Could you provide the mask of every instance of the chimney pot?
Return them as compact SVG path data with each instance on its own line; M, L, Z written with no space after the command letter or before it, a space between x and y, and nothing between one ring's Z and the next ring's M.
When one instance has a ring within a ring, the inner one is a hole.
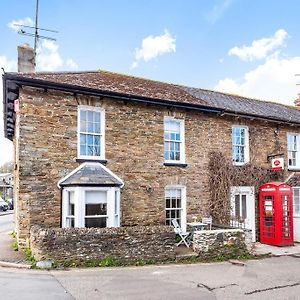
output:
M25 73L34 73L35 71L35 56L34 49L29 46L29 45L25 43L24 45L18 46L18 72Z

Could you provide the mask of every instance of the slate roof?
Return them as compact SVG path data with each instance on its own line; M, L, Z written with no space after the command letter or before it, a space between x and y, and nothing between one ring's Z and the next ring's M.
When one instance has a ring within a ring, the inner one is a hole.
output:
M105 71L100 70L100 71L74 72L57 72L23 73L13 73L19 77L43 80L53 82L69 84L77 86L125 94L157 99L199 104L207 105L206 102L192 95L188 92L176 85L127 75Z
M264 101L245 97L212 91L197 88L183 87L184 91L185 90L194 96L200 98L205 101L209 103L211 106L224 109L224 110L239 114L251 115L256 116L271 118L282 120L290 122L300 122L300 111L298 108L268 101Z
M5 136L12 140L14 132L13 103L14 99L17 99L19 86L29 86L61 90L62 91L116 98L131 101L189 109L226 115L235 115L253 118L258 118L281 123L282 122L300 126L300 110L293 106L288 106L277 103L258 100L199 88L195 88L162 82L121 74L101 70L99 71L75 72L48 72L26 73L6 73L3 75L4 95L4 120Z
M65 177L59 182L59 186L78 186L83 185L88 186L86 185L97 186L124 186L123 182L115 175L106 168L100 163L84 163L75 170Z

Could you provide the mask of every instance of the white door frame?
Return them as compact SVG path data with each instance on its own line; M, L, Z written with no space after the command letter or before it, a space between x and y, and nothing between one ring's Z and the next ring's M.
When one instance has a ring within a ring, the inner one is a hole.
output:
M256 233L255 212L255 200L254 187L252 186L232 186L230 189L231 211L231 215L234 216L235 208L235 195L238 194L245 194L246 196L246 204L247 216L248 222L245 223L245 228L251 229L252 231L252 241L255 242L256 240Z
M294 186L296 187L292 187L293 193L293 208L292 206L293 212L293 219L294 237L294 241L296 242L300 242L300 213L296 214L295 215L294 202L294 191L295 189L299 189L299 194L300 192L300 186Z

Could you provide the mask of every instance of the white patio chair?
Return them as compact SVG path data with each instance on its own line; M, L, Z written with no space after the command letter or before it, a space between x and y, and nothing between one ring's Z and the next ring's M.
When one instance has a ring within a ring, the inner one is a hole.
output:
M176 245L178 246L183 243L187 246L185 247L189 247L191 242L186 239L190 236L190 232L184 232L178 223L176 219L172 219L172 224L174 227L174 229L175 233L179 235L181 239L179 243Z
M203 219L202 217L202 222L205 226L209 226L209 230L211 230L212 226L212 217L204 217Z

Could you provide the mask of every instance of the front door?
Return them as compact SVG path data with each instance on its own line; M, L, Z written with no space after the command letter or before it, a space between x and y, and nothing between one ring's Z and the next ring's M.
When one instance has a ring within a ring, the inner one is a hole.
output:
M296 242L300 242L300 187L294 187L293 190L293 217L294 235L294 241Z
M252 230L252 241L255 242L256 238L255 214L255 204L254 187L248 186L236 186L231 188L231 226L236 227L248 229Z

